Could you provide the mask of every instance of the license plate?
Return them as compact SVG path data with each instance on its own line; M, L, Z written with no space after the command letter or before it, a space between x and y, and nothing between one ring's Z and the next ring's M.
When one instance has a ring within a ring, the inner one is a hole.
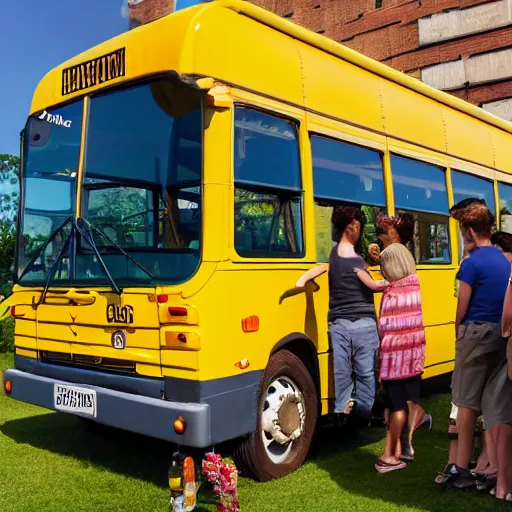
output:
M58 384L54 384L54 395L55 409L60 411L96 417L97 410L96 403L96 391L84 388Z

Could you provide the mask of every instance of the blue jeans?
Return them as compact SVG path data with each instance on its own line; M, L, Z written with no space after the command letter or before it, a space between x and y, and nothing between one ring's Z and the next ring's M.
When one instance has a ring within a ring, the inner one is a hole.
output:
M344 411L349 400L353 399L356 403L355 412L363 418L370 418L376 391L375 364L379 343L379 338L376 320L371 318L362 318L354 322L344 319L339 319L329 324L329 329L333 350L335 390L336 394L335 405L335 412L340 413Z

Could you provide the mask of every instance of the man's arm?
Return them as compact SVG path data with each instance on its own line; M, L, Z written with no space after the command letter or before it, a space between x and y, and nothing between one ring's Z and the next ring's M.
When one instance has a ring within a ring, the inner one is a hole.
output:
M472 293L472 288L469 284L464 281L460 280L459 282L458 299L456 315L455 326L457 332L459 327L467 313Z

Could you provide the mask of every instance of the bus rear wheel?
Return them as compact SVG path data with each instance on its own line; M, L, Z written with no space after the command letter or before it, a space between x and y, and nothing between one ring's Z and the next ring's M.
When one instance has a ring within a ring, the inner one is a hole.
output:
M265 371L260 389L258 418L256 431L251 438L241 442L235 450L236 461L240 468L254 478L261 481L268 481L285 475L294 471L302 465L308 453L314 433L317 419L317 393L312 377L301 360L288 350L281 350L272 356Z

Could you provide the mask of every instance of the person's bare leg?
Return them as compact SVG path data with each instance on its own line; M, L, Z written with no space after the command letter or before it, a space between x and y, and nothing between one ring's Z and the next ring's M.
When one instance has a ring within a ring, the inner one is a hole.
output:
M409 428L413 431L418 423L422 421L425 415L425 411L420 404L415 403L411 401L406 402L409 410L408 421Z
M476 412L471 409L459 406L457 418L458 440L458 445L456 461L457 466L464 469L468 469L472 457L474 433L476 424Z
M487 449L488 443L485 441L483 449L478 459L477 464L474 470L476 473L483 474L492 474L489 471L490 466L489 463L488 451ZM487 435L484 436L487 438Z
M405 425L407 417L406 410L391 412L389 423L386 440L386 444L384 452L381 458L384 462L391 464L396 464L400 462L396 455L398 450L400 450L400 436Z
M484 448L483 452L485 452L487 457L488 467L483 473L486 474L496 474L498 469L498 455L497 451L498 447L497 430L495 429L491 429L489 430L485 430L484 435ZM480 459L478 464L480 466Z
M449 451L448 464L450 464L455 463L457 455L458 447L458 440L456 439L450 439L449 444Z
M512 425L499 425L496 427L497 435L497 452L498 474L496 489L496 497L503 500L507 494L512 491Z
M409 401L407 403L409 411L408 418L408 425L409 429L408 438L412 453L414 453L412 446L413 435L418 425L422 421L425 416L425 411L422 406L413 402Z

